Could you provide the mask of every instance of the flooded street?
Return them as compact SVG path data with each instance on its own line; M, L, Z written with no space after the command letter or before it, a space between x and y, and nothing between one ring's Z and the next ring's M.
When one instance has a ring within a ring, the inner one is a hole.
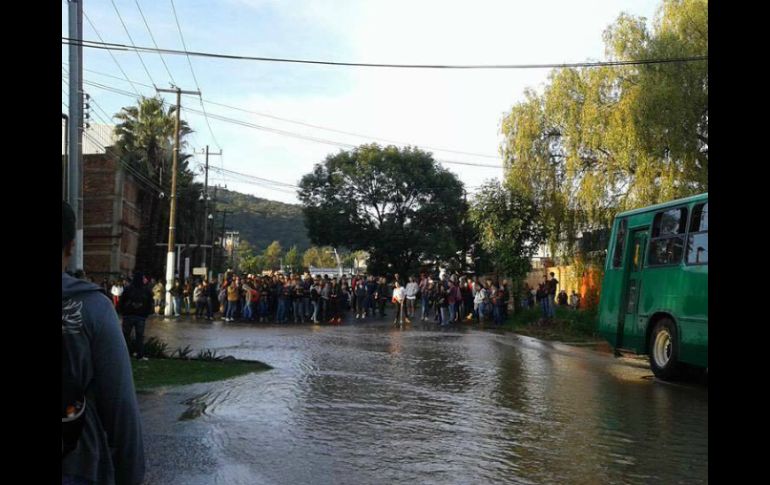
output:
M152 320L146 335L160 337L172 350L189 344L194 350L213 348L220 354L264 361L276 369L219 382L183 386L140 395L148 465L147 484L447 483L706 483L708 470L708 389L695 384L668 384L653 380L648 369L632 366L591 350L547 343L525 337L466 329L447 331L391 328L387 323L350 324L343 326L275 326Z

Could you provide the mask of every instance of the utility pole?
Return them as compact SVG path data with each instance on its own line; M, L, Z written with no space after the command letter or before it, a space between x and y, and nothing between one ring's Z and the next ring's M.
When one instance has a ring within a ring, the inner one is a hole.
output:
M172 178L170 200L170 214L166 277L166 305L164 313L167 318L172 315L172 297L170 291L173 287L175 274L175 239L176 207L176 192L179 148L180 146L180 126L181 94L194 94L200 96L200 91L184 91L177 87L173 89L163 89L155 88L159 92L165 92L176 93L175 143L174 147L172 163Z
M224 248L226 221L226 217L228 213L232 213L232 211L224 210L222 211L221 211L223 215L222 226L222 231L221 244L223 251L222 250L223 256L223 261L226 265L226 258L224 254ZM213 253L213 248L212 251Z
M218 153L209 153L209 145L206 145L205 152L205 171L204 194L204 244L206 244L206 239L208 235L208 202L209 198L208 191L209 154L222 156L222 150ZM206 247L203 248L202 265L204 268L207 262L206 253Z
M62 199L67 201L68 195L67 187L68 167L69 154L68 149L68 137L69 119L68 114L62 113L62 118L64 121L64 158L62 166Z
M68 174L68 201L76 216L76 232L74 256L69 262L69 269L73 271L83 269L83 232L82 187L82 129L83 125L82 96L82 21L83 15L82 0L68 0L69 26L69 37L74 40L69 46L69 105L70 115L67 121L69 125L67 130L68 142L68 151L67 158L69 167Z

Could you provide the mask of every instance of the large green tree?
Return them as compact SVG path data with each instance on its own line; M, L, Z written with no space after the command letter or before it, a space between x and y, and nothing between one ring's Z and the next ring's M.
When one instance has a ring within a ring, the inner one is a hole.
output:
M160 248L156 245L167 240L170 207L169 202L176 110L175 106L166 106L161 98L141 98L136 105L124 107L114 117L119 121L115 128L116 142L115 153L154 183L152 188L145 182L139 181L140 192L139 203L142 215L136 265L138 269L161 275L165 264L165 248ZM194 173L189 170L187 161L190 155L185 153L185 136L193 132L183 120L180 125L181 148L178 165L177 182L177 207L176 238L178 243L203 243L202 224L202 208L198 200L201 189L200 184L194 183Z
M503 145L507 184L533 199L543 214L549 233L549 243L553 253L570 253L579 232L607 227L616 212L707 191L708 187L708 64L704 61L554 70L542 95L528 90L524 98L502 121ZM604 33L607 59L616 61L704 56L708 54L708 13L706 0L665 0L660 7L650 29L645 19L622 14Z
M512 278L517 282L526 277L531 268L531 259L545 240L546 232L544 221L533 199L520 190L505 188L497 179L483 184L475 196L469 211L469 219L478 231L479 240L484 250L489 254L496 271Z
M400 149L394 146L381 147L375 143L329 156L301 180L299 194L302 203L309 235L314 244L344 247L350 250L365 250L370 254L368 269L374 273L397 272L404 274L413 271L424 261L442 262L456 257L459 249L457 242L458 228L465 209L463 201L463 184L455 175L438 165L429 153L413 148Z

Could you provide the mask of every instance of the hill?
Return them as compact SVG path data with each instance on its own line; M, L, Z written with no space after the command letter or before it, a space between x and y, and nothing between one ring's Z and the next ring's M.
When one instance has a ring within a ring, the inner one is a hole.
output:
M256 251L261 251L273 241L278 240L283 248L287 251L292 245L296 245L301 253L311 245L307 235L301 206L263 199L250 195L219 188L217 194L216 211L228 210L226 225L228 230L240 231L241 240L247 240ZM217 235L221 230L222 218L217 214L216 219L216 225Z

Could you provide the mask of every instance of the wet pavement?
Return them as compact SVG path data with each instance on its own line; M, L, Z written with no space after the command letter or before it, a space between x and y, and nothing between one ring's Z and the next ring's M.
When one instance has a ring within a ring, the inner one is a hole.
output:
M649 370L595 351L508 334L466 329L439 330L417 326L400 330L385 322L350 323L340 326L282 325L150 320L146 336L158 336L173 349L189 345L194 349L216 349L218 353L267 362L275 369L225 381L169 388L140 395L148 465L147 484L221 484L544 483L592 484L597 483L706 483L708 476L708 389L700 384L667 384L653 379Z

